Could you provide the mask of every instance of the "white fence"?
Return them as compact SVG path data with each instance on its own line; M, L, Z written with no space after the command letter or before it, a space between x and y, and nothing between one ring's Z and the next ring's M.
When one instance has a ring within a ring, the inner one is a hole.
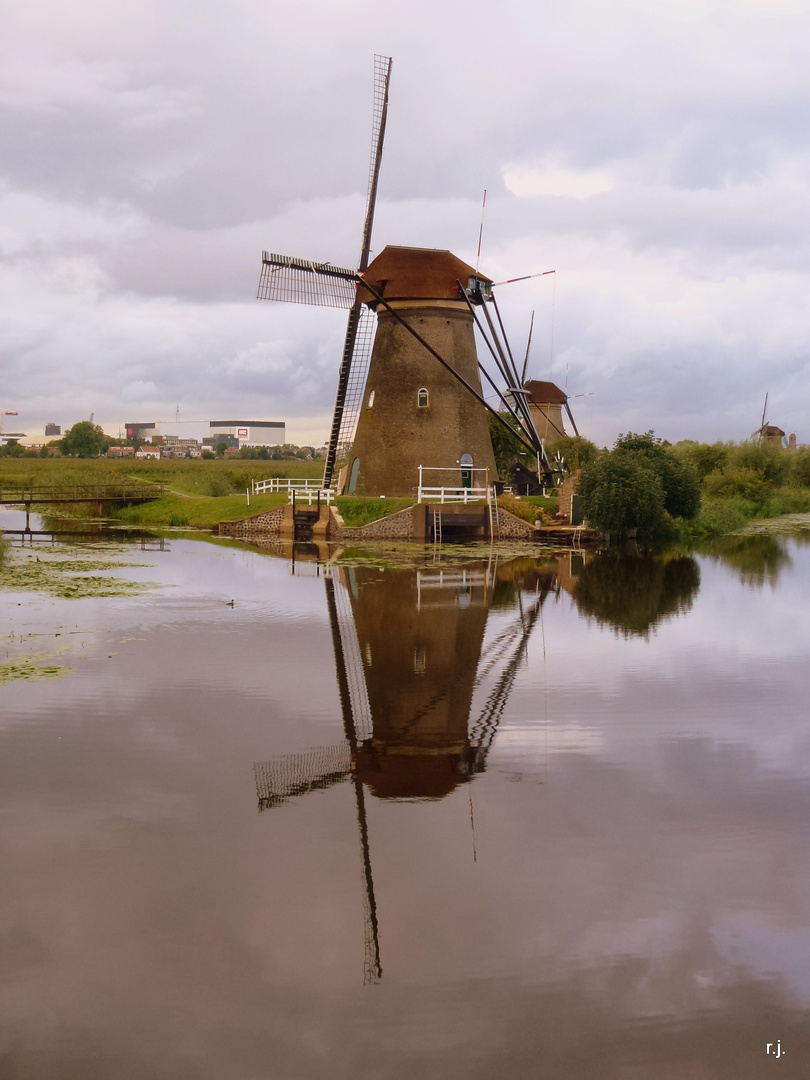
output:
M252 481L251 493L255 494L290 491L309 490L315 490L316 492L322 488L322 481L317 479L301 479L279 478L275 477L264 481Z
M289 492L289 502L294 505L299 505L305 503L310 506L314 502L318 503L323 502L329 505L335 497L335 492L331 489L317 489L307 488L305 489L291 489Z
M443 503L465 503L490 499L489 469L469 466L445 467L427 467L419 465L418 503L433 501ZM424 474L428 472L458 475L458 482L451 485L435 486L425 486ZM478 486L472 486L477 480Z
M419 503L431 501L442 503L467 503L485 500L489 502L489 488L462 488L428 487L420 486L418 499Z

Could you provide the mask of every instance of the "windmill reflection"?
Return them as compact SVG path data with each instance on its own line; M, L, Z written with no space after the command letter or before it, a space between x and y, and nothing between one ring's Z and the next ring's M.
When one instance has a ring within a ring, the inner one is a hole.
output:
M434 800L443 798L486 767L487 756L545 598L561 586L558 562L539 564L532 560L518 560L519 566L500 565L494 559L460 568L432 568L415 571L327 567L324 578L345 736L343 743L254 765L260 812L293 798L346 781L354 787L361 853L366 931L365 982L377 982L382 972L365 800L367 791L379 799ZM488 616L492 607L514 611L491 641L483 645ZM475 691L491 687L482 705L473 710Z

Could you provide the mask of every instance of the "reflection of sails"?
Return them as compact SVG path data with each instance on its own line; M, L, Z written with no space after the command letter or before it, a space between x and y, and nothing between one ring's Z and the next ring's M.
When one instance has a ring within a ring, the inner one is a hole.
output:
M334 568L324 576L346 742L256 764L255 773L260 812L278 805L293 797L349 780L354 786L362 858L366 936L365 982L375 982L381 975L378 933L365 806L365 787L379 799L439 799L485 768L486 758L543 601L557 579L554 571L535 577L536 590L526 611L517 588L519 613L482 649L488 613L496 586L496 565L481 563L473 568L408 572ZM470 722L474 690L487 679L495 682L478 715Z

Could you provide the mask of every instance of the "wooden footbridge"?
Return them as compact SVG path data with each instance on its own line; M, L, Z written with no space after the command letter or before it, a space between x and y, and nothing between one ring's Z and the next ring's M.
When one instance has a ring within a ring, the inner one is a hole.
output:
M40 507L74 504L138 504L156 500L162 497L168 489L164 484L131 482L120 484L30 486L26 488L0 488L0 506L25 506L27 529L30 510Z
M142 503L159 499L168 489L162 484L132 482L123 484L41 486L22 488L0 488L0 505L24 505L28 507L36 505L53 505L75 503Z

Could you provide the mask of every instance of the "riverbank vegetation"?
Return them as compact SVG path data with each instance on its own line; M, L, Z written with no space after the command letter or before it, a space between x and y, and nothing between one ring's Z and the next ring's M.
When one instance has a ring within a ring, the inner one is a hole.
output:
M619 537L634 533L644 540L673 540L688 544L735 532L752 522L810 512L810 448L790 450L768 443L700 443L688 440L671 446L649 433L621 435L611 451L599 451L585 439L571 439L565 444L566 469L582 468L579 491L583 511L590 525ZM319 479L323 471L320 461L295 459L278 462L246 459L214 460L170 459L153 460L7 457L0 460L0 489L19 489L35 486L118 484L135 481L167 485L168 493L153 503L119 508L113 515L122 523L152 527L164 526L212 529L221 521L237 520L287 502L285 493L246 496L252 481L280 477ZM347 526L361 526L407 507L413 500L340 497L335 503ZM540 513L548 517L556 508L553 495L549 499L503 497L499 502L515 514L533 521ZM77 510L74 517L90 512Z
M623 537L634 533L644 540L673 539L691 543L737 531L756 519L770 519L788 514L810 512L810 449L789 450L769 442L718 443L708 444L687 440L671 446L649 433L621 435L610 452L604 451L582 471L579 490L583 513L593 526Z

